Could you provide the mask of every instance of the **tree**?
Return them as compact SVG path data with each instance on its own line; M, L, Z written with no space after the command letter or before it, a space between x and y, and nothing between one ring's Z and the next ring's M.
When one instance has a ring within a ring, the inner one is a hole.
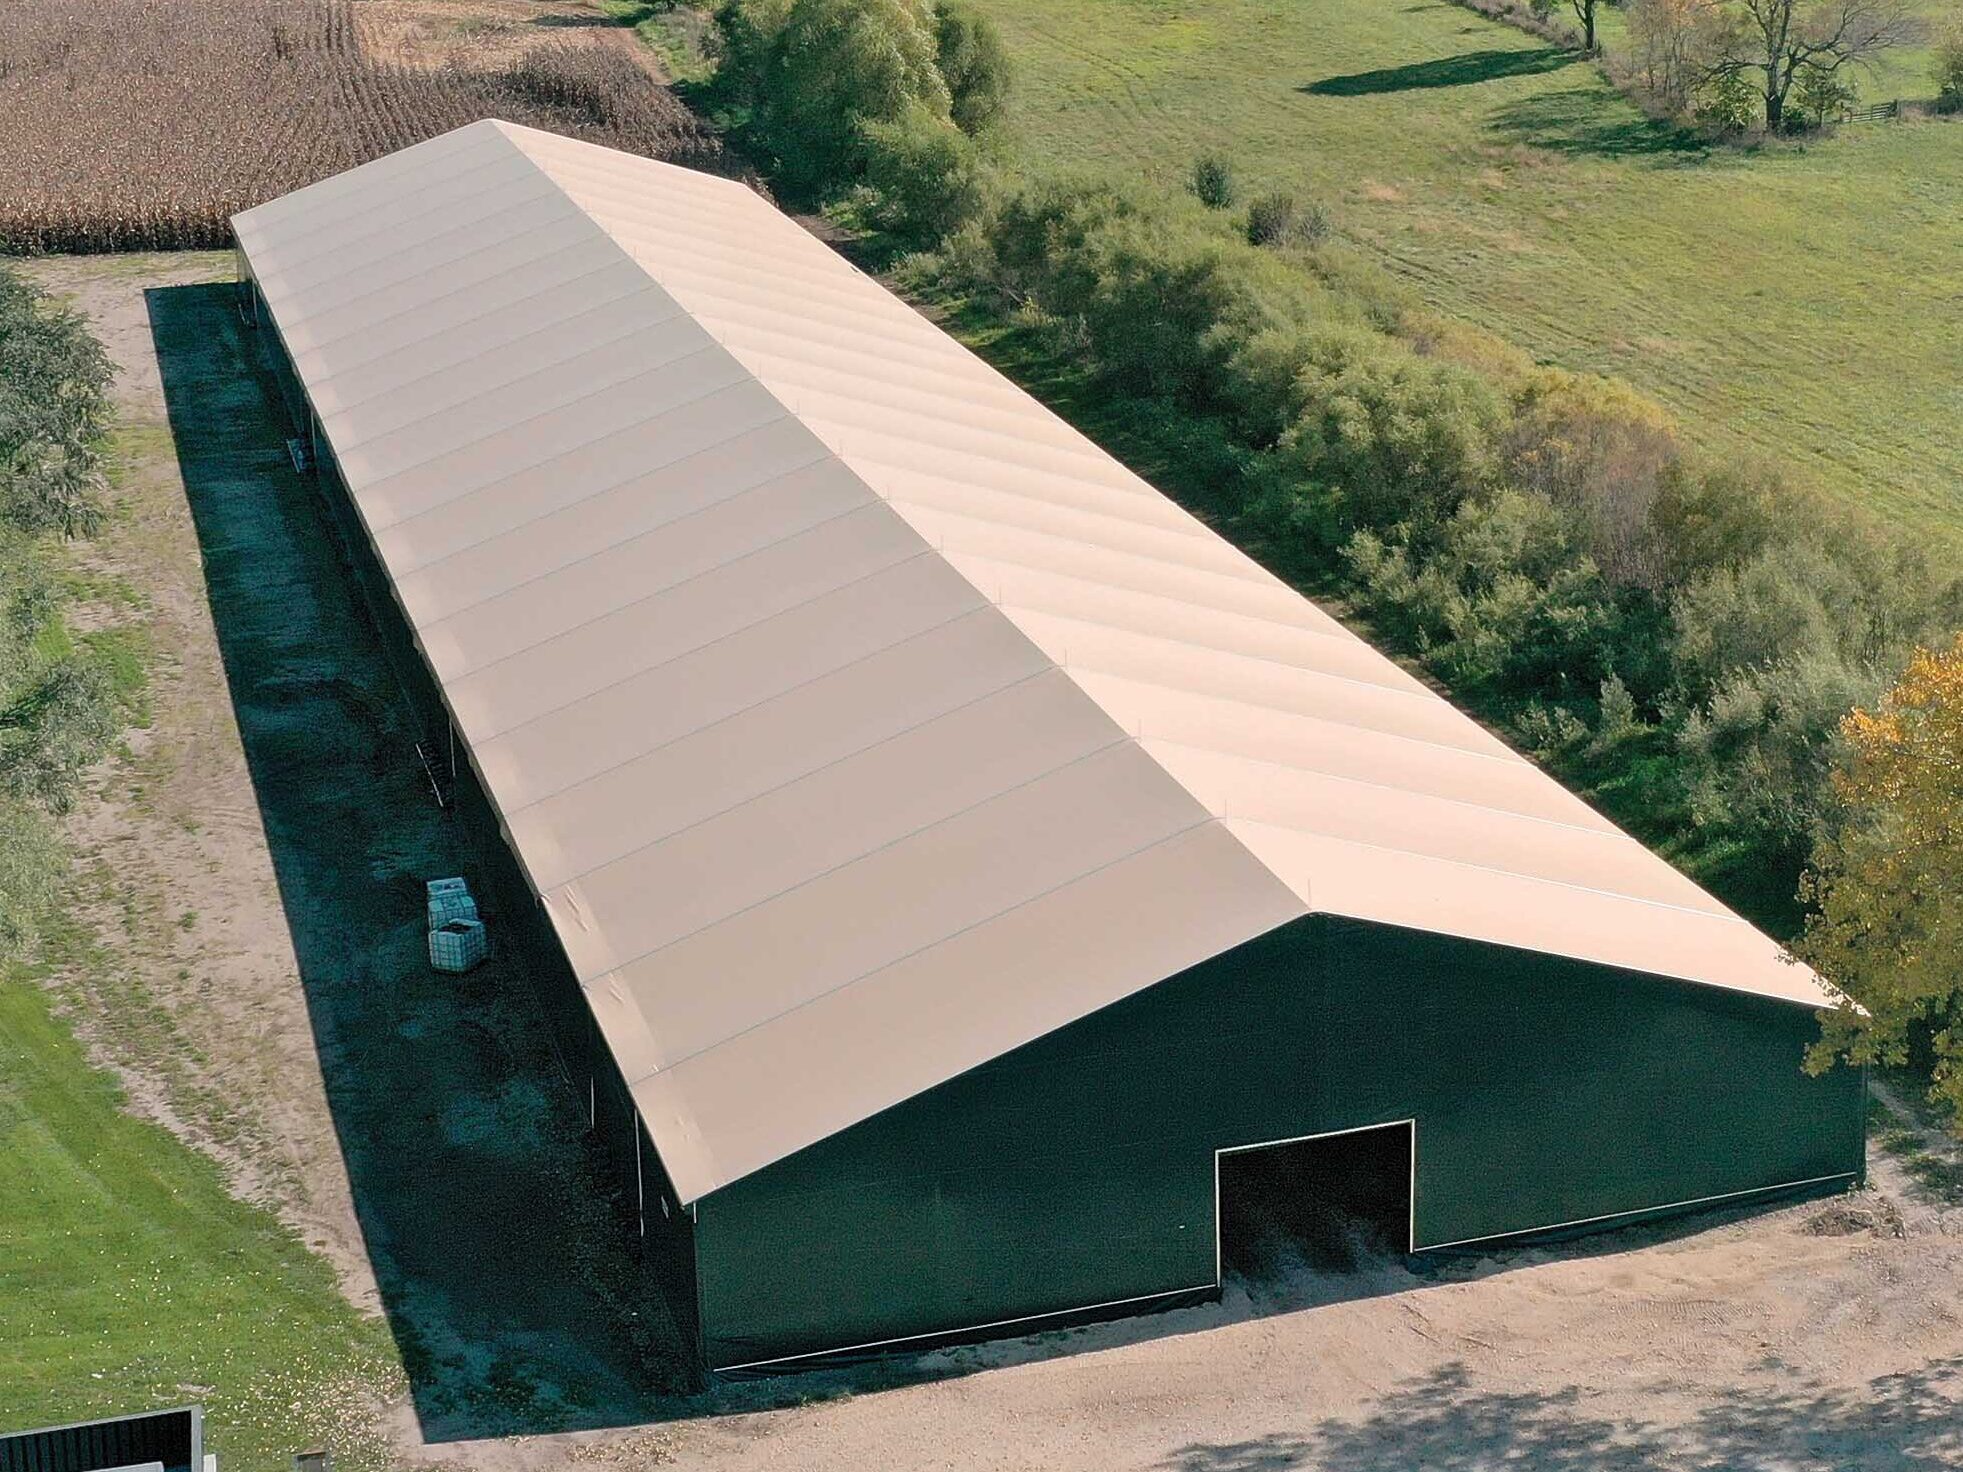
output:
M1934 75L1938 89L1938 105L1944 112L1963 110L1963 21L1952 21L1937 38L1935 49Z
M110 415L106 390L113 372L106 356L74 311L56 304L23 278L0 268L0 522L31 533L54 532L68 536L88 535L101 521L99 494L102 480L97 445Z
M762 128L766 143L779 157L782 181L795 190L829 193L856 177L865 168L866 124L896 121L916 102L941 119L950 116L950 96L938 67L934 17L924 0L795 0L768 49L760 91Z
M1855 710L1842 725L1847 755L1835 781L1848 812L1838 830L1819 844L1801 894L1818 905L1795 949L1800 957L1847 991L1851 1003L1825 1015L1822 1038L1809 1054L1808 1067L1816 1073L1843 1059L1852 1063L1904 1064L1913 1045L1926 1044L1935 1063L1932 1095L1963 1114L1963 635L1946 651L1918 650L1899 682L1874 711Z
M1596 17L1598 0L1569 0L1570 6L1583 30L1584 48L1590 55L1597 50Z
M981 174L974 141L952 122L914 101L897 121L866 123L868 145L866 181L877 197L876 212L883 227L899 239L916 246L933 246L979 213L983 202Z
M1687 113L1703 73L1704 57L1718 12L1717 0L1625 0L1628 42L1618 60L1619 72L1628 77L1653 106L1674 117Z
M1749 75L1759 86L1767 130L1776 133L1788 127L1787 100L1796 82L1807 72L1832 76L1846 68L1870 63L1877 55L1910 39L1914 25L1903 0L1739 0L1727 13L1706 75L1715 80Z
M938 12L936 33L938 65L950 93L952 122L964 132L975 136L997 121L1006 103L1010 77L1008 56L991 21L965 0L946 0Z
M1801 72L1788 102L1788 116L1797 119L1801 126L1822 130L1845 117L1858 99L1858 91L1853 82L1842 75L1809 68Z

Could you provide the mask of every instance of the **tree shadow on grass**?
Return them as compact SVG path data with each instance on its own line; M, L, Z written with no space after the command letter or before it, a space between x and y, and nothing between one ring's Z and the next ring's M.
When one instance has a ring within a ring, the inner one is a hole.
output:
M1545 46L1471 52L1407 65L1320 79L1298 89L1314 96L1351 97L1463 86L1512 77L1539 75L1556 71L1582 60L1580 53Z
M1280 1431L1252 1439L1187 1445L1159 1464L1160 1472L1375 1472L1388 1467L1421 1467L1430 1472L1485 1472L1496 1467L1523 1467L1539 1472L1646 1472L1666 1468L1725 1469L1859 1467L1884 1472L1950 1472L1963 1462L1963 1356L1848 1388L1795 1380L1790 1386L1730 1390L1675 1422L1602 1416L1586 1408L1590 1396L1578 1385L1547 1393L1478 1389L1463 1364L1448 1365L1394 1389L1360 1417L1325 1421L1304 1433Z
M1518 99L1497 109L1487 120L1488 130L1507 142L1571 156L1642 157L1691 162L1705 158L1711 149L1707 140L1693 129L1643 116L1601 87L1575 87Z

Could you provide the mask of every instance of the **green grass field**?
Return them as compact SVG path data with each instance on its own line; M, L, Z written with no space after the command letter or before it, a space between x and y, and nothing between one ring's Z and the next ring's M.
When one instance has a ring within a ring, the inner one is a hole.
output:
M1963 121L1860 125L1804 146L1712 151L1645 120L1590 63L1439 0L978 0L999 26L1017 64L1009 147L1027 167L1077 165L1141 175L1175 188L1202 147L1227 151L1246 193L1281 186L1326 202L1341 235L1372 254L1434 306L1511 340L1545 362L1627 377L1671 406L1697 444L1778 463L1898 523L1963 536ZM1869 96L1932 94L1919 53L1893 58Z
M230 1196L215 1166L163 1129L126 1113L117 1081L91 1065L42 986L18 971L0 975L0 1429L199 1401L207 1405L208 1442L232 1468L275 1469L301 1444L332 1444L339 1465L368 1468L386 1463L373 1398L390 1387L396 1374L382 1321L361 1318L342 1298L327 1268L269 1213Z

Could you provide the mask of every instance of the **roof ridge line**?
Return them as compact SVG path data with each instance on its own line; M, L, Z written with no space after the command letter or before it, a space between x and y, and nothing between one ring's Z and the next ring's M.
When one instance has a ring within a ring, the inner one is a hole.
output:
M1283 833L1299 833L1324 842L1347 845L1431 863L1437 863L1536 884L1542 884L1623 902L1638 904L1741 926L1777 945L1749 922L1712 897L1720 907L1717 911L1702 910L1676 903L1602 889L1568 880L1549 878L1371 842L1316 833L1257 818L1224 816L1222 822L1244 824Z

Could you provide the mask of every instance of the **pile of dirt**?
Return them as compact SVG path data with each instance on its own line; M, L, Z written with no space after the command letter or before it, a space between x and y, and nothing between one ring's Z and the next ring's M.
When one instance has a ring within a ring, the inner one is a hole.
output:
M1801 1224L1801 1230L1813 1236L1850 1236L1864 1233L1878 1237L1901 1238L1907 1235L1900 1210L1888 1198L1872 1193L1854 1193L1837 1199L1809 1215Z

